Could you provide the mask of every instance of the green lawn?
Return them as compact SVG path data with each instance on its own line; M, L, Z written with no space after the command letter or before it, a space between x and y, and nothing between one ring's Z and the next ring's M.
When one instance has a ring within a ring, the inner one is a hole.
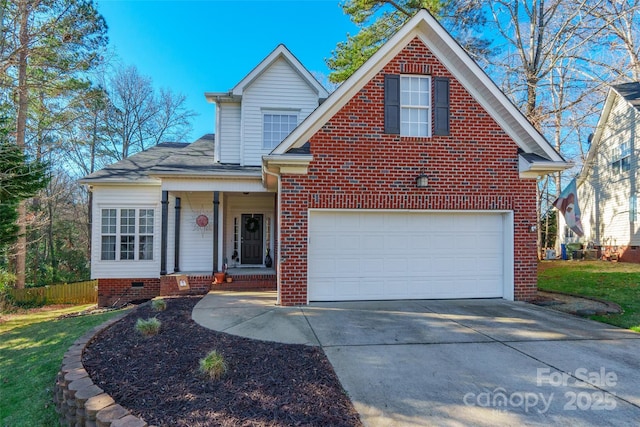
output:
M640 264L607 262L603 261L544 261L539 264L538 279L538 285L541 290L555 291L597 298L616 303L624 310L620 315L599 316L591 316L596 320L640 332Z
M63 355L76 339L93 327L102 323L118 313L114 312L55 320L59 315L81 311L89 306L80 306L32 311L17 315L4 316L0 321L0 426L58 426L58 419L52 399L56 375L61 365Z

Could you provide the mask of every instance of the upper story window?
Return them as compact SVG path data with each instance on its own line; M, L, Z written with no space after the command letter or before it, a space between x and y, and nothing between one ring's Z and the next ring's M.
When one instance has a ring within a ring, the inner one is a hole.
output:
M631 170L631 150L629 142L624 142L617 147L613 150L611 167L614 174L622 173L622 172Z
M153 260L153 249L154 209L118 209L110 208L101 210L101 260Z
M401 76L400 81L400 111L401 115L400 136L409 136L426 137L430 136L431 128L431 78L424 76Z
M297 113L287 112L265 112L263 115L263 148L272 149L276 147L281 142L297 127L298 121L298 117Z
M450 81L448 77L432 77L428 75L406 75L384 74L384 133L396 135L403 137L419 137L450 136Z

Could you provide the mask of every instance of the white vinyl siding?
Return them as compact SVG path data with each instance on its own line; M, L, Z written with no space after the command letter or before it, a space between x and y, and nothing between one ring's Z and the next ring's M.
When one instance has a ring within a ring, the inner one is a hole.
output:
M181 198L180 249L180 263L179 267L182 272L211 272L213 267L213 193L209 192L181 192L174 195ZM206 215L209 220L206 227L201 227L197 225L196 220L199 215ZM169 230L169 240L173 239L175 229ZM168 256L173 257L173 252Z
M160 186L146 185L135 186L109 185L95 185L93 191L93 214L92 243L93 250L91 256L91 278L147 278L160 277L160 201L161 195ZM144 227L144 243L142 248L138 239L141 235L139 231L140 226L139 217L141 209L147 218ZM130 211L135 211L133 223L126 221L126 226L119 220L124 210L128 219ZM145 257L150 255L151 259L140 260L140 249L144 249ZM149 221L148 216L151 211L153 216L153 225ZM133 247L133 259L126 259L131 257L131 247ZM128 242L133 239L132 245ZM102 259L105 254L107 259ZM131 240L128 236L134 236ZM129 233L133 229L133 234Z
M637 151L640 146L640 113L619 95L615 100L603 129L593 164L591 164L586 178L578 188L578 200L582 214L582 221L586 235L579 241L607 246L640 246L640 236L638 223L630 221L633 208L630 204L633 195L639 192L637 183L640 176L638 169ZM561 236L561 243L567 242ZM562 218L561 225L565 225Z
M403 136L411 136L426 137L430 136L431 130L431 77L409 76L400 76L400 87L401 119L400 134Z
M219 123L220 128L216 130L217 135L220 139L220 163L240 164L241 132L241 108L239 103L221 103L219 110L220 118Z
M242 118L241 143L242 151L240 164L257 166L261 165L262 156L270 153L271 149L263 147L263 112L269 109L291 111L298 116L298 123L302 122L318 105L318 95L285 59L280 58L273 63L254 81L244 90L241 110Z

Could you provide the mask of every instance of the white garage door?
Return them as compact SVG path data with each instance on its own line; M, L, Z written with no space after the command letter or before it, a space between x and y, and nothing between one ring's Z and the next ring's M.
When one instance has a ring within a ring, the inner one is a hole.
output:
M309 215L308 278L308 296L310 301L409 299L467 298L509 297L513 289L505 291L505 222L505 213L416 212L312 210Z

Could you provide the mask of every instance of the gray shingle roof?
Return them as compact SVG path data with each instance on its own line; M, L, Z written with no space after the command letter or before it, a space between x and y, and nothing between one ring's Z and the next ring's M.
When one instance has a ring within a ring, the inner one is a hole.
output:
M640 111L640 82L632 82L628 83L614 85L612 86L614 90L618 93L628 102L638 110Z
M107 183L112 182L136 182L153 180L157 176L205 176L243 174L250 173L259 175L261 166L242 166L235 164L224 164L214 163L214 144L215 138L213 134L207 134L192 143L162 143L117 162L81 179L81 183L89 184L101 182Z
M165 142L133 155L127 158L107 166L102 169L82 178L79 182L86 183L99 182L103 181L108 182L135 181L149 180L148 172L154 165L170 156L174 153L189 145L188 143Z

